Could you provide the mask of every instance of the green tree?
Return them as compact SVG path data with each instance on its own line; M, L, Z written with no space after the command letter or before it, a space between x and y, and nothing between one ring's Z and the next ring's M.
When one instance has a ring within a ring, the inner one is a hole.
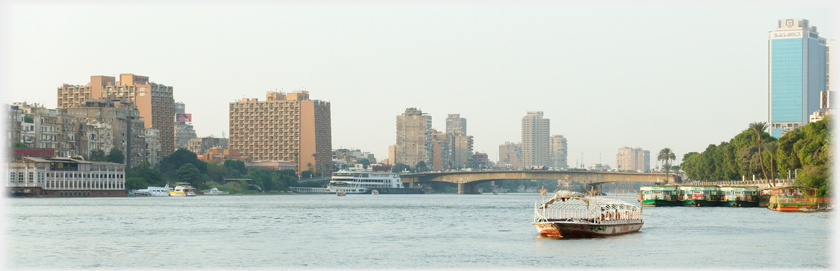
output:
M161 160L160 165L161 172L171 176L176 176L176 170L188 163L191 164L203 174L205 174L207 169L207 163L197 159L196 154L186 149L180 148L168 156L165 157Z
M775 184L776 177L776 166L775 162L776 158L776 154L778 149L778 141L774 141L770 142L764 143L763 147L765 151L764 154L767 156L765 161L769 163L764 167L770 168L770 172L771 186Z
M659 153L656 158L660 161L664 161L664 165L669 165L669 161L671 160L675 160L676 159L676 155L672 152L670 148L663 148ZM668 167L664 167L666 171L666 184L668 181L668 177L670 169L669 166Z
M236 160L232 160L228 159L229 160L224 161L224 167L228 169L230 171L234 170L238 170L240 173L245 172L247 172L244 162Z
M184 163L176 172L176 177L181 181L189 183L197 188L204 188L206 182L201 172L194 165L189 163Z
M429 171L429 169L424 161L420 161L416 164L415 168L417 172L425 172Z
M29 147L25 144L21 142L14 142L12 147L14 148L25 149Z
M108 154L107 157L107 161L110 162L115 163L124 164L125 160L125 156L121 150L114 148L112 148Z
M144 161L135 165L129 169L126 173L126 178L140 178L150 186L162 186L166 183L162 177L160 172L153 168L151 166L148 162Z
M758 149L759 164L764 175L765 179L769 181L766 171L763 164L762 152L761 148L762 144L762 136L767 128L767 122L754 122L749 125L749 127L756 135L756 146Z
M400 163L396 163L392 168L392 172L399 173L405 171L411 171L411 167L405 164Z
M90 151L90 161L95 161L102 162L106 161L106 155L104 151L102 150L97 150L99 149Z
M208 180L211 181L217 182L221 182L229 172L227 168L224 166L212 163L207 163L207 172Z
M145 180L144 178L138 177L134 177L130 178L126 178L126 182L125 184L126 190L140 189L144 189L148 187L149 185Z
M368 168L371 163L370 162L368 159L364 159L364 158L356 161L357 164L362 164L365 169Z

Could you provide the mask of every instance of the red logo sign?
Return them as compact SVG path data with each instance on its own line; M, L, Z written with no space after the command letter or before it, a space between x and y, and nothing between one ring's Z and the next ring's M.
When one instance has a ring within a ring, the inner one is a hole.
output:
M51 157L55 156L54 148L53 150L52 148L46 149L47 148L41 149L25 149L13 148L12 151L12 155L16 157L27 156L47 157Z

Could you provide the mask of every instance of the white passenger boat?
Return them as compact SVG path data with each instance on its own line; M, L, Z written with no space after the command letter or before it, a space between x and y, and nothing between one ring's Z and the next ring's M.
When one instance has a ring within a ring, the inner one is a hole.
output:
M540 235L558 237L585 237L614 235L635 232L639 231L644 223L642 217L642 207L635 204L616 199L607 198L599 196L589 196L576 192L562 190L555 193L553 197L540 204L535 203L533 223Z
M365 194L370 193L374 190L381 194L421 194L424 192L419 188L405 188L398 173L375 171L363 168L359 163L354 168L334 172L327 188L330 193L336 193L340 191L349 194Z
M230 193L227 191L223 191L219 190L215 187L212 188L203 192L205 196L206 195L226 195Z
M168 183L163 187L151 187L151 186L146 189L139 189L135 191L135 195L158 196L170 196L169 191L170 193L170 188Z
M170 196L179 197L187 197L196 196L195 189L187 183L178 183L172 191L169 191Z

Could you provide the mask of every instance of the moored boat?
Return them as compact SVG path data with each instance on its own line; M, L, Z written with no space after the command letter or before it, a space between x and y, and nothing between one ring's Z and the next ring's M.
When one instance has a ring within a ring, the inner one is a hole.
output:
M219 190L215 187L212 188L203 192L204 195L226 195L230 193L227 191L223 191Z
M174 189L175 190L169 191L169 195L175 197L189 197L196 196L195 189L187 183L177 183Z
M586 237L614 235L634 232L638 232L644 224L642 217L642 207L616 199L611 199L597 196L591 197L575 192L562 190L555 193L553 197L539 205L535 203L533 224L540 235L556 237Z
M759 193L758 188L754 186L731 186L728 185L720 187L720 206L731 207L758 207Z
M342 191L348 194L365 194L370 193L374 190L381 194L423 194L424 192L419 188L406 188L404 187L399 174L385 171L375 171L369 168L365 168L360 164L356 164L354 167L347 170L342 170L333 173L327 189L331 193L335 193Z
M696 185L694 186L680 186L680 202L682 206L702 207L719 206L719 188L716 186L704 185Z
M679 196L681 191L678 186L672 185L642 185L640 188L640 197L643 206L680 206Z
M170 193L170 190L169 183L166 183L165 187L151 187L151 186L146 189L139 189L135 191L135 195L156 196L170 196L169 191Z
M822 198L816 196L817 190L813 188L801 186L786 186L784 187L779 187L771 188L771 196L768 203L768 209L783 212L805 212L824 211L829 210L833 207L831 198Z

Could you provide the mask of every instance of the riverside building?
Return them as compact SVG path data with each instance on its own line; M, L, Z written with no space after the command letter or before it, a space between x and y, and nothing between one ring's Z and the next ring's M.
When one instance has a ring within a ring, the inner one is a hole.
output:
M12 196L37 197L87 197L110 196L125 196L125 174L124 165L115 163L83 161L78 159L61 157L54 157L55 149L13 149L12 158L7 167L6 194Z
M173 87L148 81L150 77L131 74L119 74L120 81L116 81L114 76L91 76L90 82L85 85L75 85L63 84L57 91L57 107L66 108L83 105L89 99L115 98L119 99L123 98L136 105L139 115L144 121L144 127L157 129L160 133L162 156L167 156L175 151L174 132L174 110ZM126 161L132 160L127 156ZM138 135L143 134L139 130Z
M229 104L229 148L239 150L241 154L253 160L268 161L293 161L297 166L296 170L299 174L311 167L314 172L321 173L323 177L330 175L332 171L331 124L330 102L315 100L309 100L309 91L296 91L289 93L268 91L264 102L254 98L241 99Z
M561 135L554 135L550 137L551 166L555 168L555 169L568 168L567 158L568 150L567 142L566 138Z
M647 171L650 170L650 151L637 148L622 147L618 149L616 165L618 170L636 171L639 170Z
M826 39L819 36L816 26L810 25L808 20L802 19L783 19L778 21L778 29L769 32L769 56L768 109L769 127L771 136L778 138L786 131L800 127L808 123L810 114L820 109L820 92L827 90L828 77L827 64L827 52Z

